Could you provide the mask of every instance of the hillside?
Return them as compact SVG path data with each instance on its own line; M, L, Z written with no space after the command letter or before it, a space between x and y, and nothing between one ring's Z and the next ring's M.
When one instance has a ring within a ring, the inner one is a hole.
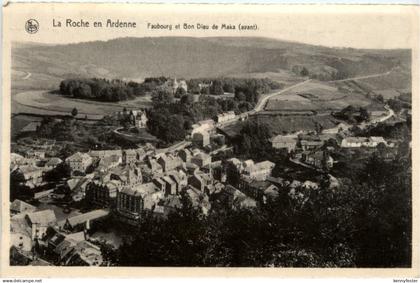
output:
M12 51L13 85L14 89L43 88L55 88L61 79L71 77L102 77L141 80L146 77L163 75L173 77L194 78L199 77L232 76L239 74L277 73L287 71L291 77L295 75L291 72L299 73L303 67L308 70L309 76L324 80L384 72L397 67L409 74L411 55L409 50L365 50L330 48L264 38L244 37L239 38L233 37L200 38L182 37L158 37L156 38L122 38L106 41L99 41L62 45L15 44Z

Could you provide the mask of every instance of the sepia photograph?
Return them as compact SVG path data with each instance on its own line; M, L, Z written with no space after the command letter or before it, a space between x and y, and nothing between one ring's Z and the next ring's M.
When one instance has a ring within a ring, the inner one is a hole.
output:
M417 267L418 237L412 233L416 228L413 192L412 123L414 71L417 75L418 8L389 7L382 12L375 7L341 7L299 12L293 7L241 7L246 13L241 14L229 6L174 5L161 10L152 5L45 4L14 4L4 8L6 33L3 108L9 124L3 127L9 144L2 168L3 219L8 218L2 233L2 259L10 267L99 267L105 271L110 267L325 268L413 269Z

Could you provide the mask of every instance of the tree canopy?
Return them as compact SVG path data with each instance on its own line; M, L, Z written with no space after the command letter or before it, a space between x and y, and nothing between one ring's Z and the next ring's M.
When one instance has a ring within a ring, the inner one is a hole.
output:
M341 110L341 111L333 113L333 116L338 119L340 119L352 124L360 123L369 120L370 116L370 115L366 108L362 107L356 107L352 105L349 105Z
M237 153L258 160L264 159L272 157L272 147L270 141L269 141L272 135L269 128L266 123L261 123L257 120L258 121L249 121L244 124L240 132L240 137L236 149Z
M114 102L121 101L144 95L147 93L155 90L164 83L168 78L146 78L143 83L139 83L131 81L128 82L120 80L110 80L97 78L87 79L67 79L60 82L60 93L64 95L82 99L86 99L109 102Z

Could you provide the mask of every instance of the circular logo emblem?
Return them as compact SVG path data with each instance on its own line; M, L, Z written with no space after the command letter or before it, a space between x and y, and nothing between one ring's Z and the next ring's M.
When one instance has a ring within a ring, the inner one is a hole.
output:
M33 34L37 32L39 29L39 24L37 20L33 19L28 19L30 20L27 20L25 25L25 29L29 34Z

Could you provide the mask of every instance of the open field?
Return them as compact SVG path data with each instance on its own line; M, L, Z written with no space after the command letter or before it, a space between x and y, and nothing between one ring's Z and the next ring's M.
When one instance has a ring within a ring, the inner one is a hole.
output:
M362 79L357 81L359 84L364 85L372 90L388 89L390 88L399 90L402 89L411 89L411 73L404 71L401 70L397 71L391 71L389 75L377 77Z
M363 89L359 89L353 92L349 82L345 82L346 86L348 86L349 90L340 89L332 83L321 82L317 81L312 81L308 83L295 88L283 94L274 97L269 100L264 110L267 111L316 111L320 112L327 111L337 111L349 105L353 105L357 107L365 107L371 110L375 110L383 107L379 104L366 96Z
M47 74L43 73L35 73L19 70L13 70L11 79L12 85L12 90L15 92L30 90L43 90L48 89L52 90L54 89L58 89L61 78Z
M350 88L358 92L367 93L375 95L382 95L384 99L388 99L396 97L403 93L411 93L411 74L406 70L397 69L399 70L392 70L388 74L381 76L367 78L363 79L359 79L356 81L352 80L343 82L335 82L335 85L340 88Z
M310 99L307 98L303 95L298 94L294 93L289 93L282 95L278 95L273 98L269 99L273 102L282 101L287 102L285 101L300 102L310 102Z
M151 102L150 97L139 97L134 100L112 103L91 101L71 98L41 90L42 91L30 91L18 93L12 96L12 113L27 112L36 113L33 110L47 114L51 114L70 113L73 108L77 108L79 113L83 115L108 115L114 112L122 110L125 106L128 109L146 108L151 106Z
M339 121L328 115L300 116L300 115L283 116L261 115L257 115L252 118L258 119L258 122L267 124L271 131L275 135L280 134L284 134L296 132L301 130L306 131L310 131L315 130L317 122L325 129L331 128L335 127L338 122Z

